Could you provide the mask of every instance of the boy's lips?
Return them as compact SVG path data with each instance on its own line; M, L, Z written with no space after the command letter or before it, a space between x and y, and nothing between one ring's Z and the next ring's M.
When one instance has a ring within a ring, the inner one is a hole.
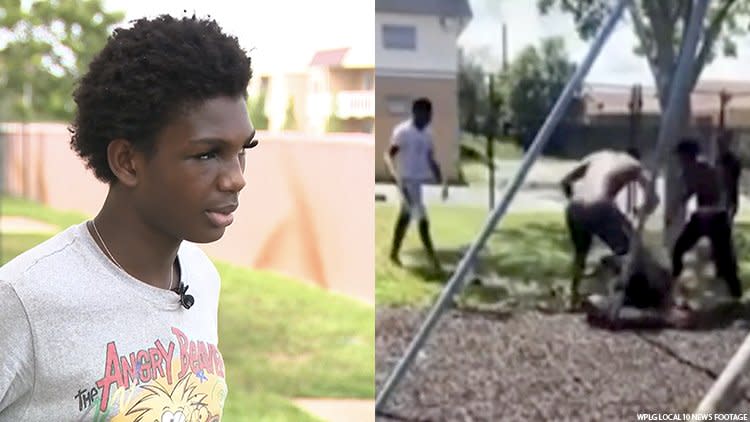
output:
M232 203L208 209L207 212L213 212L223 214L230 214L234 212L238 207L238 205L235 201L235 203Z
M206 214L214 226L221 227L225 227L233 223L233 212L237 209L238 205L237 203L227 205L218 207L207 210Z

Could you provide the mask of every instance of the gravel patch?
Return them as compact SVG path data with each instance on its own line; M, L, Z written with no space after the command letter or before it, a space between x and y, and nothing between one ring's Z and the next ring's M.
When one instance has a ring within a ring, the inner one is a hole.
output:
M721 372L748 332L739 326L708 331L611 332L590 327L582 314L547 314L536 311L518 311L506 315L452 310L444 314L407 373L390 397L385 409L392 417L379 417L377 421L507 421L540 420L572 421L635 420L638 413L675 412L691 412L713 382L713 376ZM376 386L378 391L424 320L427 310L380 307L376 313ZM738 409L750 410L750 402L744 400Z

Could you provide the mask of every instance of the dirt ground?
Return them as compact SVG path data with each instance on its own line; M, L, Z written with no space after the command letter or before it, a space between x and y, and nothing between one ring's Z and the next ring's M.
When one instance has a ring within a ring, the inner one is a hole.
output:
M378 417L378 421L492 421L554 420L559 421L636 421L638 413L692 412L700 400L748 333L747 324L733 324L726 328L698 331L610 332L590 327L582 314L559 313L549 314L531 310L505 314L451 310L443 315L407 373L391 395L385 410L389 416ZM402 308L378 308L376 319L376 383L378 391L414 336L427 311ZM735 412L750 412L750 391L744 389Z

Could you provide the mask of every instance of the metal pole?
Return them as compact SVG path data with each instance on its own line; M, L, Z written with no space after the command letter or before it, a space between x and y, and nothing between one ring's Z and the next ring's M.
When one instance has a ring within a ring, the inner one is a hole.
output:
M725 124L726 118L726 107L728 103L732 96L724 89L722 89L719 94L720 102L719 128L719 132L721 133L725 130L726 122Z
M555 127L562 117L571 101L573 95L580 85L618 21L625 7L630 0L619 0L611 14L605 22L593 42L590 51L567 84L524 157L522 164L501 201L490 216L477 239L462 258L457 269L442 292L416 336L409 345L404 355L386 380L376 400L376 414L383 408L394 388L400 380L411 363L440 316L447 307L449 301L458 290L476 256L504 214L535 160L546 143Z
M650 161L645 163L652 174L648 184L647 193L653 191L665 153L670 150L682 122L679 118L684 109L683 104L689 100L689 93L692 87L689 86L692 67L698 42L708 5L710 0L694 0L687 31L682 42L675 73L673 77L666 107L662 115L661 124L654 153ZM636 234L631 237L629 251L621 277L628 279L633 275L635 258L643 246L641 235L648 217L645 213L646 209L641 209L637 219ZM669 249L671 249L674 239L670 237ZM670 212L666 203L665 213ZM665 226L665 232L669 229Z
M661 127L657 140L657 145L648 167L652 172L650 188L654 185L659 173L662 161L672 145L678 131L683 123L678 117L685 107L681 106L689 100L690 84L690 78L696 50L702 29L702 25L710 0L694 0L688 29L682 44L675 73L673 76L666 109L661 120ZM645 218L641 218L639 222L638 233L641 231Z
M725 405L724 401L727 393L736 387L739 378L741 374L745 374L750 367L750 335L748 335L740 347L732 357L722 372L699 404L695 412L699 414L718 412ZM725 107L730 97L723 89L720 94L721 108L719 126L720 127L719 136L723 136L725 125Z
M494 155L493 147L495 130L497 115L495 108L494 75L490 73L489 78L489 89L488 96L490 109L486 119L493 119L490 121L485 123L485 132L487 144L488 169L489 173L489 208L490 210L494 209L495 201L495 178Z
M493 146L494 138L492 134L488 134L487 139L487 150L489 170L489 208L491 211L494 207L495 201L495 178L494 157Z
M635 131L633 141L631 147L640 155L641 121L643 104L642 95L642 86L638 83L635 87L636 98L635 99L635 109L634 130ZM637 193L638 191L634 182L629 185L630 199L630 207L628 213L634 218L638 218L634 210L637 203L638 196Z
M629 147L632 149L637 149L636 140L636 131L637 119L636 115L637 111L638 101L637 85L633 85L631 88L630 99L628 106L629 110ZM632 211L635 205L635 182L627 183L626 190L626 197L624 214L629 217L634 217Z
M724 405L724 398L729 391L736 386L739 376L746 373L750 366L750 335L745 338L745 340L719 376L706 395L701 401L694 413L701 414L719 412Z
M666 107L663 111L656 152L653 157L654 180L661 169L659 165L667 157L668 170L665 175L665 194L663 242L667 249L671 250L684 220L685 206L675 206L679 192L674 158L665 155L672 145L680 130L685 124L684 120L691 116L681 116L685 109L684 104L690 103L689 92L692 88L690 75L695 58L697 44L702 31L702 26L710 0L693 0L692 11L688 24L688 29L685 33L675 73L669 86L669 94Z
M504 22L502 25L502 70L505 71L507 70L507 26Z

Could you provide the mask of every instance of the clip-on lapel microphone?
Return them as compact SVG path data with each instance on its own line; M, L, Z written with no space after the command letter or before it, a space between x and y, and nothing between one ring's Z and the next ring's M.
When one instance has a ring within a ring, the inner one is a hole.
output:
M186 294L187 289L188 291L189 286L184 284L182 280L182 274L180 262L177 258L175 262L180 270L179 277L179 283L177 287L173 291L180 296L179 302L186 310L192 307L195 301L193 296Z
M193 296L185 293L190 288L181 281L180 281L175 291L180 297L180 304L186 309L192 307L195 301Z

